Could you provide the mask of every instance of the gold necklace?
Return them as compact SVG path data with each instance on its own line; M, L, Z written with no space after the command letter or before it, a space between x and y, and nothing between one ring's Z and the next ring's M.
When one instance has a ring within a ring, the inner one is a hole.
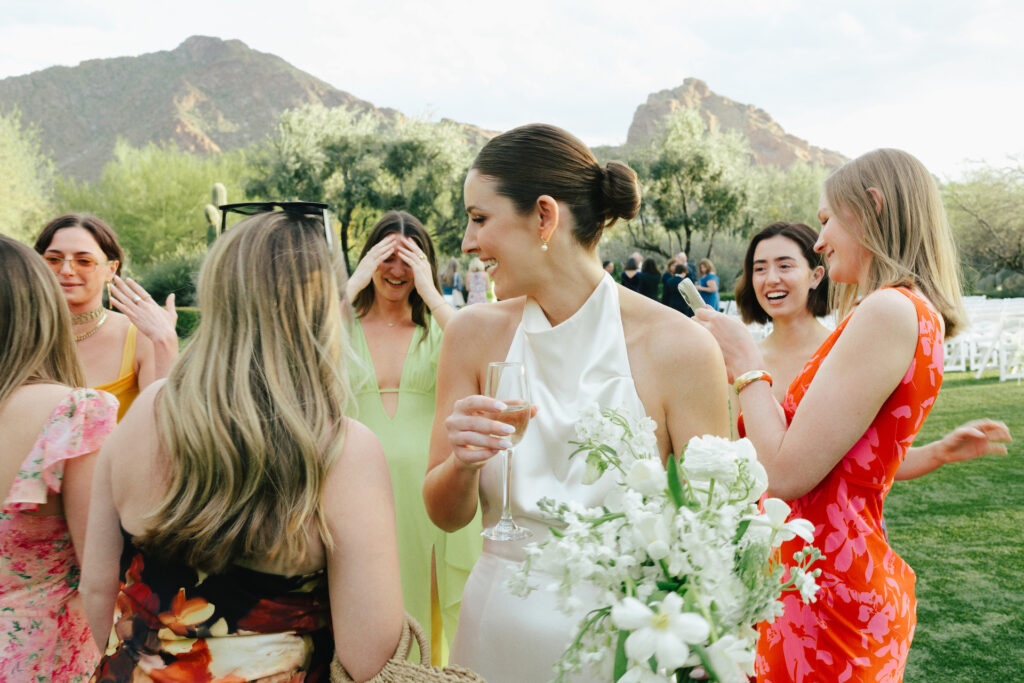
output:
M74 335L75 342L79 342L88 338L96 334L106 321L107 317L106 313L104 312L94 327L83 333Z
M71 315L72 325L79 325L99 319L105 315L104 309L102 304L95 309L86 313L74 314Z

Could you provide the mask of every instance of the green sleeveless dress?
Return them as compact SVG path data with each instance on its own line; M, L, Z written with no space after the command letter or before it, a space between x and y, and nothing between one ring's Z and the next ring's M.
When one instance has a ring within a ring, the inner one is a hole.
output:
M441 531L429 520L421 494L429 456L429 442L434 419L437 366L443 331L429 315L430 326L425 339L421 328L414 332L402 371L399 389L384 390L399 394L395 416L390 418L384 408L367 342L360 322L356 319L351 332L352 348L358 360L349 368L357 409L351 416L371 429L381 442L389 466L395 499L400 568L405 609L430 633L432 621L430 594L430 567L431 549L435 551L440 614L443 625L443 661L447 662L447 650L454 638L464 585L481 551L481 523L478 515L471 524L452 534ZM432 634L435 644L439 634Z

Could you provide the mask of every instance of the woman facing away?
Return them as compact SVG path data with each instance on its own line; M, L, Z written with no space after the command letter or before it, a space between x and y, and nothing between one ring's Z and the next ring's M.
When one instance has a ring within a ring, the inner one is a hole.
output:
M640 283L639 271L640 269L640 264L635 258L631 256L627 260L620 278L621 284L628 289L634 291L638 290Z
M511 483L512 515L540 541L549 531L536 503L542 496L594 506L615 484L611 475L590 486L582 484L586 463L569 459L575 423L591 403L650 416L656 422L658 446L663 457L678 451L694 434L728 434L725 370L713 339L695 323L615 283L602 269L596 246L604 228L636 214L640 199L635 172L618 162L600 166L583 143L558 127L530 124L495 137L480 152L466 177L465 201L469 219L462 250L491 264L499 302L492 306L468 308L453 319L446 330L439 364L438 399L424 496L430 517L444 530L457 530L472 521L479 506L485 527L495 524L500 514L500 462L491 458L509 445L505 424L493 419L499 404L482 395L488 362L522 361L537 411L516 450ZM467 583L451 662L475 669L491 683L551 680L554 666L578 620L557 612L554 595L538 590L525 599L512 596L504 581L522 565L524 542L487 541ZM698 400L680 399L679 386L690 381L706 388Z
M104 221L90 214L66 214L51 221L38 236L35 247L56 274L72 317L76 347L89 385L114 394L120 402L118 420L122 418L140 391L157 379L165 377L178 352L173 294L168 299L164 308L160 307L140 285L130 278L123 280L120 276L124 257L115 233ZM103 309L103 286L109 284L110 304L121 313Z
M824 553L817 602L807 605L792 596L784 598L784 613L769 624L761 624L756 667L759 681L834 680L901 681L915 625L914 571L889 547L882 517L884 499L909 448L938 394L943 370L942 341L964 321L955 248L937 188L923 164L903 151L883 149L868 153L837 169L825 182L818 212L823 226L814 248L827 258L831 280L844 285L836 294L843 319L794 379L780 407L771 390L764 357L742 323L704 307L696 316L718 339L739 396L746 431L769 475L769 494L790 501L793 514L815 524L816 543ZM798 549L789 542L779 550L784 556Z
M643 261L639 275L639 281L636 292L656 301L659 300L659 288L661 281L661 273L655 259L650 256Z
M389 467L394 492L404 608L431 634L433 664L443 664L445 648L454 638L463 586L481 549L479 521L449 535L439 529L429 520L421 494L429 453L429 441L434 419L438 359L444 330L455 311L438 290L434 246L428 232L416 218L405 212L391 211L381 218L371 231L346 290L356 314L351 326L351 342L358 362L349 365L357 411L354 415L380 439Z
M37 253L4 235L0 240L0 349L0 435L5 443L0 453L0 488L5 496L0 513L0 680L75 683L87 680L100 655L92 641L78 593L80 557L83 551L94 455L115 423L118 402L109 393L73 387L84 385L85 377L75 351L70 318L58 282Z
M106 650L95 677L97 681L327 680L333 653L355 680L366 680L379 671L395 650L403 620L391 485L381 445L367 428L343 416L350 396L345 364L347 345L341 314L344 269L320 218L289 211L265 211L243 220L215 241L201 269L197 288L203 320L166 380L147 388L102 451L96 469L82 590L94 638Z
M720 281L712 261L707 258L703 258L698 264L698 271L699 277L696 286L705 304L711 307L715 311L719 310L719 297Z
M819 320L830 312L828 292L829 282L822 256L813 249L819 233L803 223L776 222L768 225L752 237L745 256L743 270L735 288L737 307L745 324L773 322L771 333L758 343L767 369L773 378L772 394L781 405L791 382L831 333ZM916 478L945 464L990 454L1005 454L1007 449L1003 442L1012 440L1005 423L988 419L979 419L965 423L931 444L909 449L896 474L896 480Z

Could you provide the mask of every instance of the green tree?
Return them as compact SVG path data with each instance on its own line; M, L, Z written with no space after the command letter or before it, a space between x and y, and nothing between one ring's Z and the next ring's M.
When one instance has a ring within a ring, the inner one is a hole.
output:
M359 210L376 206L379 198L375 182L382 160L382 140L383 119L371 112L361 113L345 108L327 108L321 105L309 105L284 112L279 120L277 132L265 141L256 152L246 188L250 195L271 200L323 201L330 204L337 218L343 255L349 270L350 232Z
M750 201L748 209L753 229L757 230L770 223L778 221L801 222L813 227L818 225L817 210L824 180L831 170L819 165L796 163L786 169L768 165L751 167L749 178Z
M681 108L666 118L662 133L651 146L630 160L636 170L643 173L647 192L646 203L668 233L675 235L684 250L689 251L695 234L707 237L708 257L712 253L715 236L721 232L730 232L744 229L750 221L747 211L748 195L746 176L751 158L749 148L739 135L709 130L697 111Z
M123 140L116 142L113 159L105 165L100 180L94 184L67 179L58 180L56 187L56 201L59 212L89 212L98 215L113 226L132 265L140 267L175 256L191 254L206 248L206 220L203 207L208 203L212 184L219 181L226 185L232 198L243 195L239 180L246 169L244 152L235 152L219 155L201 156L181 150L171 143L151 144L136 149Z
M382 169L385 174L381 181L394 190L384 201L382 208L405 210L417 217L436 237L439 253L457 253L460 249L466 218L462 196L464 177L477 150L470 146L459 126L450 120L437 123L407 120L399 124L384 145Z
M450 122L432 123L403 119L389 121L374 113L361 113L343 108L328 109L320 105L309 105L283 113L276 134L264 142L257 152L247 188L252 195L273 199L292 199L328 202L336 216L346 265L352 267L350 254L364 231L384 210L403 209L417 216L440 238L442 251L449 251L460 237L464 211L461 205L462 181L473 151L457 125Z
M0 232L24 241L29 241L40 231L52 214L51 186L54 176L53 162L42 153L38 133L34 127L22 125L20 113L16 110L7 114L0 114Z
M980 274L979 289L1005 288L1009 280L1011 288L1024 290L1024 160L1017 158L1005 167L979 166L971 170L959 181L946 184L942 189L944 201L964 264Z

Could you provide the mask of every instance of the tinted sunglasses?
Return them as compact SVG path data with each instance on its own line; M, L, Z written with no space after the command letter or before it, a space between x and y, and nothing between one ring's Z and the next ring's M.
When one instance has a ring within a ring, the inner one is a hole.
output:
M245 216L252 216L257 214L275 211L282 211L303 216L317 216L321 218L324 226L325 239L330 250L334 249L335 241L328 214L329 204L317 202L246 202L221 205L219 208L222 213L222 219L220 229L220 234L224 233L227 228L227 217L229 213L236 213Z

